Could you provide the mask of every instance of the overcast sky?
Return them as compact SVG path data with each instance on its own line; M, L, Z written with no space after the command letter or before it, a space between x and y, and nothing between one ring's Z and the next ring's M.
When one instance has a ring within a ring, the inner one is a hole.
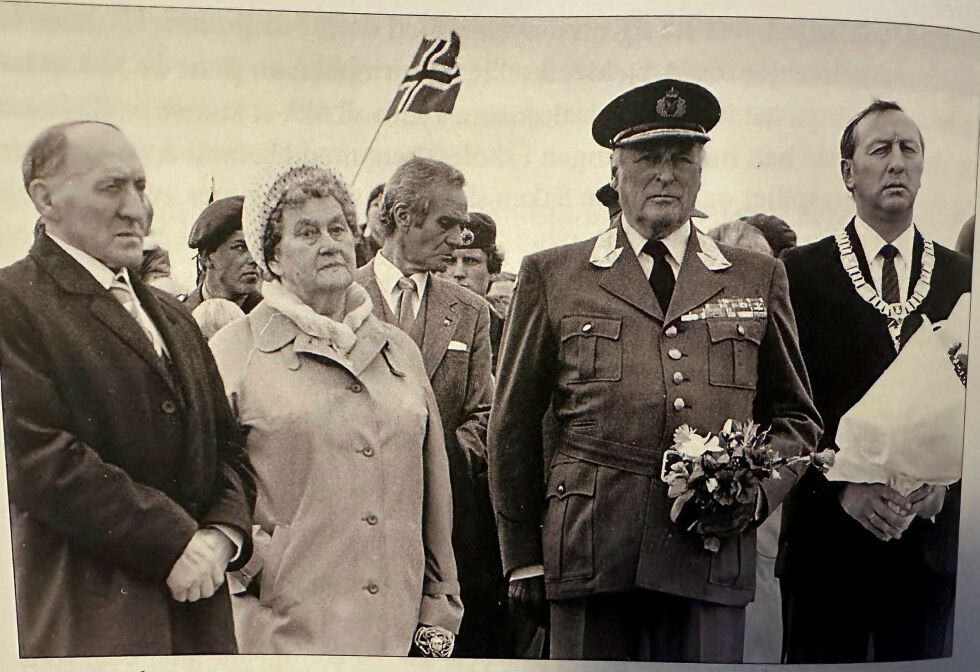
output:
M366 193L413 153L446 160L465 172L470 209L487 212L496 219L507 268L515 271L523 254L600 233L608 220L592 193L608 178L608 152L591 141L591 120L607 101L627 89L665 76L697 81L720 99L722 119L711 135L698 207L710 215L705 227L757 212L776 214L790 223L804 243L840 229L854 210L838 174L838 137L849 119L875 97L898 100L921 128L926 142L925 171L915 215L921 229L949 246L976 203L979 68L976 35L944 29L856 22L731 18L446 18L5 4L0 9L0 91L4 91L0 140L0 200L5 207L0 265L20 259L29 247L35 212L21 185L19 162L28 143L47 124L88 117L110 121L122 127L142 158L155 211L154 238L170 251L175 279L187 287L193 282L193 266L185 238L206 200L214 177L217 198L248 190L258 173L296 156L317 158L343 175L349 182L423 34L460 33L462 86L454 114L402 115L385 123L353 192L361 217Z

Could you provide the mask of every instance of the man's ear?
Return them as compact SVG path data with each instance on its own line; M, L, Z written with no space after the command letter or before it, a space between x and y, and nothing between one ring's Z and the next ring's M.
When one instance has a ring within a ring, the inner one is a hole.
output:
M35 178L28 186L28 194L34 204L36 209L40 215L44 216L49 214L53 206L51 189L49 184L43 178Z
M392 209L392 215L396 228L408 228L411 223L411 218L409 208L407 204L399 202Z
M618 190L618 175L617 154L614 150L610 155L610 168L611 170L609 184L612 188Z
M852 163L851 159L842 158L840 162L840 168L843 181L848 190L853 190L854 187L853 182Z

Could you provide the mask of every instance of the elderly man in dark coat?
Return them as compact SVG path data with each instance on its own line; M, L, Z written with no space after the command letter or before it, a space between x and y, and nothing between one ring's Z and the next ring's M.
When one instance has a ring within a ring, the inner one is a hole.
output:
M625 93L605 107L593 124L593 139L613 152L612 183L624 211L611 228L593 239L529 255L523 262L502 349L489 432L490 480L504 563L515 606L537 603L543 587L550 601L552 658L740 662L746 605L754 596L755 525L782 500L796 475L791 471L763 485L761 499L738 506L717 523L722 542L716 554L704 549L703 539L670 521L666 486L660 479L663 455L678 428L686 424L703 432L718 432L727 419L752 419L771 428L772 448L787 454L805 453L816 444L820 427L800 354L783 265L771 257L717 244L690 224L700 183L703 145L721 113L715 96L697 84L665 79ZM550 401L558 424L557 451L543 475L541 422Z
M254 480L212 356L190 315L173 299L128 273L127 266L139 262L146 221L143 168L134 150L116 127L100 122L74 122L45 129L28 150L24 163L24 184L45 225L26 258L0 271L0 365L20 656L26 657L235 653L236 646L224 573L249 558Z

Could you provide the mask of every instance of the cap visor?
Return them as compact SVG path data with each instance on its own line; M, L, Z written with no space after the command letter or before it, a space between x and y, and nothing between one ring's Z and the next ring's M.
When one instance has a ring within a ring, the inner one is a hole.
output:
M702 132L685 129L651 129L632 134L628 134L613 139L612 146L614 147L632 144L650 140L666 138L687 138L700 140L706 142L710 140L709 136Z

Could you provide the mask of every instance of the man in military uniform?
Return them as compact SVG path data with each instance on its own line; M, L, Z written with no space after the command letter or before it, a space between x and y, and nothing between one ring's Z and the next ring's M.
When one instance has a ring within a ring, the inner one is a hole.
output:
M491 283L491 278L501 271L503 258L496 244L496 224L490 216L479 212L469 212L469 224L462 231L460 245L453 252L454 259L442 276L471 291L478 296L486 299ZM505 317L491 303L489 329L493 364L495 369Z
M189 247L197 250L198 285L191 293L180 298L190 311L206 300L213 298L223 298L238 304L247 315L261 300L260 286L261 280L257 266L248 251L243 237L241 220L244 197L239 195L219 199L209 204L195 221L188 238Z
M529 255L522 265L502 351L489 429L490 478L505 571L510 578L510 598L514 607L532 609L545 592L550 604L552 657L570 659L634 659L716 662L741 661L745 606L754 596L755 525L785 497L797 474L786 468L782 478L765 483L760 500L737 507L716 522L722 547L715 553L705 550L702 538L670 522L666 486L659 480L663 454L683 423L703 432L718 432L727 419L755 421L771 428L772 448L787 454L806 452L816 444L820 428L799 349L783 265L773 258L715 243L692 226L707 133L720 118L720 105L710 92L696 84L664 79L624 93L605 107L593 122L593 139L612 150L612 184L624 211L608 231L589 240ZM558 426L557 451L543 475L541 420L551 402Z

